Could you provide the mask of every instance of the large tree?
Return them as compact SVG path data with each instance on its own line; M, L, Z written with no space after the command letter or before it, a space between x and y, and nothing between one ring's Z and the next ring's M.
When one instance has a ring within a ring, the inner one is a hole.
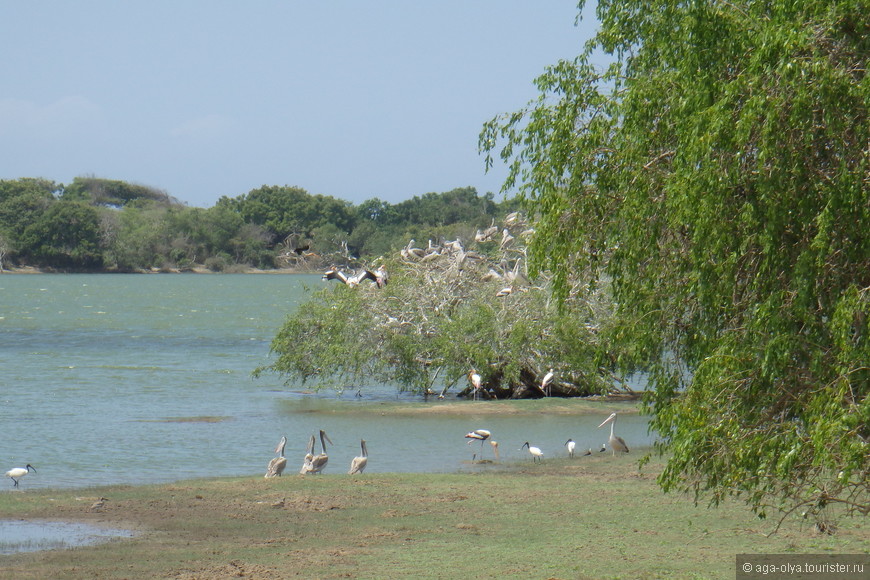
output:
M536 81L542 96L520 111L491 120L481 134L481 149L511 163L507 187L515 186L539 218L531 250L534 266L557 272L556 287L564 293L568 280L557 275L579 267L599 268L612 281L618 320L606 340L623 345L622 367L649 371L652 388L646 401L669 464L659 479L665 489L689 490L716 503L730 494L745 497L761 516L770 507L815 514L834 504L866 515L870 510L870 316L870 81L866 70L870 57L870 2L849 0L804 2L599 0L597 12L601 27L579 58L552 66ZM591 64L604 53L612 64L604 71Z

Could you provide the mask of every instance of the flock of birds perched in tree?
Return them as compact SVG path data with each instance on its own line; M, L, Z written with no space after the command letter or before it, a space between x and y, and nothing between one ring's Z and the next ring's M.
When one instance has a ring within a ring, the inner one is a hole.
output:
M321 446L321 453L314 455L316 440L314 435L310 435L300 474L321 474L329 461L325 441L333 444L324 431L320 429L319 434ZM287 439L283 435L274 451L276 455L268 464L265 478L280 477L283 473L288 462L284 455ZM628 453L629 449L624 439L614 434L614 430L617 414L614 412L598 426L599 428L611 424L610 436L607 444L603 444L599 452L605 452L608 444L614 455L618 452L623 453ZM481 444L480 454L482 462L484 443L488 442L492 449L495 459L499 459L498 443L491 439L492 431L484 429L476 429L466 434L464 438L469 439L468 444L479 440ZM348 475L363 473L367 465L368 459L366 440L362 439L360 443L360 454L352 459ZM534 461L542 461L544 457L543 451L538 447L531 445L527 440L520 449L527 448ZM565 444L569 457L574 458L576 444L570 437ZM592 448L586 451L584 455L592 455ZM477 460L477 452L474 453L472 461Z

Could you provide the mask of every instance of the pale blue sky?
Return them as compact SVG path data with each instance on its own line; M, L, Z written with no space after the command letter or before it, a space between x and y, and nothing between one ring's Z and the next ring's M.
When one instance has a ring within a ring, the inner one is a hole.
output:
M66 184L82 174L155 186L191 206L210 207L223 195L236 197L262 185L291 185L356 203L376 197L394 204L417 195L468 186L498 194L505 171L501 166L487 175L476 142L482 123L497 114L516 110L537 96L532 80L557 60L576 56L596 28L592 8L576 27L576 0L307 1L151 0L144 2L98 0L2 1L0 8L0 179L42 177Z

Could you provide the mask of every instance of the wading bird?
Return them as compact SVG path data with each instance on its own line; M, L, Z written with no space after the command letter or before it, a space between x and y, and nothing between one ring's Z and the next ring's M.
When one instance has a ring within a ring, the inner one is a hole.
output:
M540 448L534 446L530 446L529 442L525 442L521 448L526 447L528 448L529 452L532 456L533 462L537 460L542 460L544 454Z
M477 400L482 386L482 380L476 369L472 368L468 374L469 381L471 382L473 389L473 400Z
M326 466L328 461L328 457L325 446L325 441L328 441L333 444L324 431L320 429L321 453L312 457L311 464L308 473L319 474Z
M18 487L20 478L25 476L32 470L36 472L35 468L30 464L28 463L25 468L14 468L6 472L6 476L12 479L14 483L14 487Z
M598 426L599 428L609 423L610 423L611 427L609 441L608 441L615 457L616 451L628 453L629 449L624 439L614 434L614 428L617 416L617 412L614 412Z
M476 440L481 442L481 454L482 456L483 442L486 441L491 436L491 432L489 430L481 429L477 429L466 434L465 438L469 439L468 444L470 444ZM476 453L473 457L473 461L476 457Z
M350 469L348 473L352 475L358 473L362 473L366 467L367 463L367 449L365 440L361 440L361 455L353 458Z
M305 456L304 455L303 465L300 471L300 474L304 474L309 473L314 455L313 453L315 444L315 436L311 434L307 448L307 452Z
M547 374L543 378L541 384L541 389L545 394L546 396L550 396L551 392L550 386L553 380L554 376L554 372L552 367Z
M286 458L284 456L284 451L286 443L286 437L283 436L274 451L277 456L270 461L267 467L267 471L264 477L267 478L281 476L286 466L287 462Z
M569 457L573 458L575 450L576 444L573 440L569 438L566 442L565 445L566 446L568 451Z

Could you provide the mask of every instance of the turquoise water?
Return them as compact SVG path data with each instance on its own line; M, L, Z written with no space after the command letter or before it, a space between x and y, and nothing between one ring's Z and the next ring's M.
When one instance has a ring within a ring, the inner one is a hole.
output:
M311 394L272 375L252 379L251 370L269 361L269 343L287 316L312 291L323 286L319 275L97 275L0 275L0 473L30 463L38 470L21 479L20 490L53 487L80 487L110 483L153 483L194 477L261 476L281 435L287 436L288 473L299 471L309 435L323 428L334 443L326 473L345 473L363 438L367 439L370 456L368 472L445 472L467 469L473 448L465 445L464 433L476 428L488 428L500 442L502 459L527 457L518 449L527 439L551 456L564 455L563 441L572 436L580 449L600 446L609 433L595 427L605 417L489 417L393 416L351 412L400 397L392 387L365 387L360 399L352 389ZM645 419L624 415L616 429L631 444L649 445ZM12 481L4 478L0 491L13 490Z

